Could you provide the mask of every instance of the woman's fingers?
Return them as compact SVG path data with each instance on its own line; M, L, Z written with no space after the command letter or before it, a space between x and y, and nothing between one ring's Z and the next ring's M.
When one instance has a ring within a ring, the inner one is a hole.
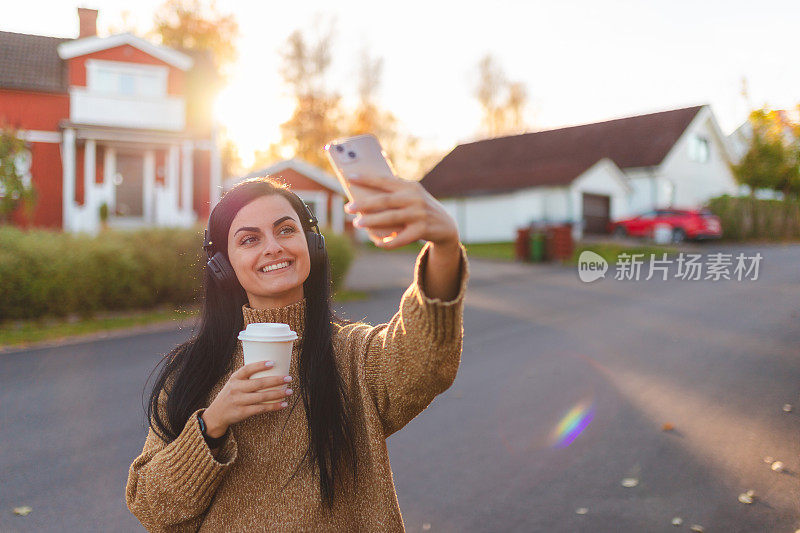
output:
M286 389L282 389L266 390L247 394L245 401L247 405L258 404L264 402L282 399L286 399L293 394L293 390L288 388Z
M272 364L267 365L264 361L261 361L248 364L243 366L233 373L231 377L235 377L237 379L249 379L249 377L258 372L266 370L272 368Z
M402 189L408 182L407 180L403 180L395 177L355 176L350 176L346 178L357 186L392 192Z
M410 222L421 219L424 215L424 210L414 207L406 207L401 209L391 209L377 213L360 215L354 220L354 224L358 227L366 228L383 227L391 226L392 227L401 227Z
M381 193L362 198L357 201L351 202L345 205L346 212L363 214L395 208L401 208L406 206L413 202L416 197L403 194L393 193Z
M391 250L417 241L423 238L424 230L424 224L420 223L414 223L409 225L395 237L384 241L375 243L378 246L383 249Z
M268 377L248 379L243 381L239 388L240 391L247 393L287 384L284 380L284 376L268 376Z

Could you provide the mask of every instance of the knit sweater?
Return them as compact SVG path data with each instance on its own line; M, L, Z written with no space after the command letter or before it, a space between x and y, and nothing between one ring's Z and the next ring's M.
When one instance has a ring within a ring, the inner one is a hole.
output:
M318 475L309 469L307 461L290 482L290 477L306 452L309 431L300 394L289 396L289 407L252 417L231 426L222 448L214 456L202 437L196 416L203 408L190 417L178 437L168 445L150 429L142 452L130 467L125 497L130 511L151 531L404 531L385 439L406 425L454 382L460 362L463 336L463 305L469 272L466 251L462 245L458 295L450 302L428 297L422 287L430 243L425 244L414 264L414 279L401 298L399 308L389 322L375 326L359 322L342 326L334 323L332 339L336 361L352 405L358 465L354 491L351 476L345 490L337 490L332 510L322 503ZM293 346L290 370L295 388L299 387L298 362L303 335L306 299L284 307L262 310L243 307L244 324L259 322L287 322L299 337ZM233 370L243 366L242 346L239 341L233 355ZM211 390L206 406L213 400L230 377L231 371Z

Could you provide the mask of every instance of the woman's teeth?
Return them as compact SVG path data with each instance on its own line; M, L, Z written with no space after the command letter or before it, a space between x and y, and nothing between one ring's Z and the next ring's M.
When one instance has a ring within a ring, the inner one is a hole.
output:
M284 262L273 265L270 265L260 270L263 272L268 272L280 269L289 266L290 262L286 261Z

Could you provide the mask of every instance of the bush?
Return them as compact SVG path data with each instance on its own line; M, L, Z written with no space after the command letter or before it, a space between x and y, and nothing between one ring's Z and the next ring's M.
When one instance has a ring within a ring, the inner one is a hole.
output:
M199 295L206 258L202 248L202 230L162 228L133 231L106 231L95 237L40 230L27 231L0 226L0 321L11 319L24 319L75 314L88 316L98 311L149 308L160 305L182 306L194 302ZM326 243L332 266L332 277L335 289L339 288L354 256L353 246L345 236L326 235Z
M767 200L748 197L734 197L725 195L710 199L708 206L712 213L719 217L722 225L723 239L734 241L755 239L756 240L792 240L800 238L800 200L790 198L783 200Z

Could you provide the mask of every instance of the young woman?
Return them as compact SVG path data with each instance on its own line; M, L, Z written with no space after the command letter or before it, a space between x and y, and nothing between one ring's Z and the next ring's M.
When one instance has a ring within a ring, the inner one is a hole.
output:
M469 274L466 254L452 216L416 182L383 178L361 178L360 184L383 192L347 208L360 214L353 223L371 230L394 228L398 236L377 246L392 248L423 239L427 241L414 265L414 278L390 323L373 326L341 320L331 310L329 265L322 238L312 230L316 222L301 199L279 183L263 177L240 183L223 197L210 216L205 248L211 259L205 270L203 308L198 332L164 359L149 400L150 429L141 455L131 465L125 493L131 512L151 531L404 531L384 439L408 423L454 382L461 357L463 300ZM238 333L252 322L286 322L300 336L294 344L289 376L248 379L266 366L262 363L244 364ZM281 403L262 403L283 398Z

